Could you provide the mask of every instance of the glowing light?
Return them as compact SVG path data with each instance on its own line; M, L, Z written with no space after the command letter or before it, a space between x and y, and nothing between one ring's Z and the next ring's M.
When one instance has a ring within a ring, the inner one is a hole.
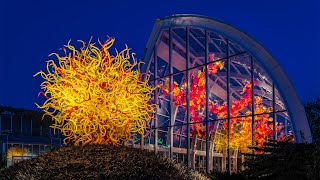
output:
M149 75L145 73L141 73L139 69L141 63L136 61L134 55L126 45L125 49L119 52L117 50L115 56L111 55L109 51L115 40L114 38L109 38L102 44L99 40L100 47L95 46L95 44L90 42L87 45L81 40L82 46L79 51L69 43L65 47L65 55L61 56L55 53L51 54L56 56L58 63L56 63L52 60L47 61L47 72L40 71L33 76L39 75L45 80L41 85L43 92L38 93L45 96L47 99L42 106L36 105L40 108L48 115L52 117L53 121L52 128L60 130L65 137L64 143L67 144L73 141L75 145L94 144L119 144L128 142L131 138L131 133L137 132L143 134L146 127L146 121L150 120L154 111L155 105L148 103L154 88L148 85Z
M25 149L23 149L19 147L10 147L9 149L8 147L7 158L8 160L12 160L12 157L15 156L23 156L27 155L27 149L23 148Z
M251 116L252 112L248 110L244 113L248 117L234 118L230 120L230 142L229 147L234 150L247 151L249 146L255 145L262 147L264 142L267 142L269 136L273 134L272 117L271 119L267 113L272 112L272 108L268 108L263 105L261 96L254 96L255 114L262 114L264 115L255 116L255 124L254 143L252 143L252 123ZM190 77L190 112L191 122L196 124L191 124L191 136L197 136L205 139L206 135L205 131L205 127L203 124L203 116L206 104L206 90L205 85L206 69L198 70L197 74L191 73ZM244 82L244 86L241 92L242 97L238 100L232 101L230 112L231 117L237 117L248 107L252 105L252 88L257 85L256 79L253 86L250 82ZM173 83L173 102L175 106L181 106L186 108L186 81L184 80L180 85L176 82ZM227 118L228 107L226 103L220 104L217 102L209 100L208 105L210 113L216 115L218 119L222 119ZM227 136L217 136L214 138L215 148L218 151L224 151L227 147ZM209 75L213 75L224 68L224 64L222 60L208 65L208 71ZM165 95L169 95L169 82L159 86L164 94ZM228 133L228 124L226 120L222 126L223 132ZM214 60L215 56L212 52L208 56L211 63ZM275 132L279 132L283 126L277 124ZM211 124L208 131L210 131L214 128Z

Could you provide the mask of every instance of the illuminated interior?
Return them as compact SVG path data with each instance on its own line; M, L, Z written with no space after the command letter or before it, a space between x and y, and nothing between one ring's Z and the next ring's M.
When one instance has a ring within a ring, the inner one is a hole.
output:
M134 145L158 152L163 155L178 160L199 171L211 170L226 171L229 167L232 172L244 168L241 164L244 160L242 153L250 153L254 151L248 147L256 146L262 147L264 142L271 140L281 140L289 137L293 141L298 141L291 116L278 88L279 82L274 82L275 75L271 76L269 71L265 70L264 65L251 50L237 43L240 38L231 33L223 33L224 29L214 26L214 22L219 26L219 22L203 17L184 15L178 15L157 21L147 44L144 60L145 64L144 70L151 74L149 82L150 86L157 88L152 97L151 103L156 103L158 106L154 120L150 120L147 126L148 130L143 137L136 135ZM223 24L227 27L234 28L228 25ZM281 81L280 77L277 81Z

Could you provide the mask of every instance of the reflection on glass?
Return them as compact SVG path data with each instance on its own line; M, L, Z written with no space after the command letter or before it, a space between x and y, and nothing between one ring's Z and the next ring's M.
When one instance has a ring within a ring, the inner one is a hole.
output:
M187 125L183 125L181 126L174 126L173 129L173 147L182 148L187 148Z
M276 112L281 111L287 110L286 109L286 108L282 97L277 89L277 87L275 87L275 106Z
M33 155L36 156L40 155L39 152L40 154L39 149L39 145L33 145Z
M203 30L194 28L190 28L189 31L189 58L188 62L189 64L189 68L191 68L202 65L205 63L205 35Z
M277 115L276 116L277 124L281 127L282 127L278 133L278 141L288 141L293 142L295 141L293 133L292 123L290 118L289 117L287 112L279 112L275 114ZM301 141L305 141L303 133L300 133L298 138L301 138Z
M227 77L226 60L221 60L223 61L219 61L212 63L211 62L208 66L209 78L208 76L209 96L209 120L211 120L227 118ZM209 56L213 55L214 54L209 54Z
M156 45L157 57L157 73L158 77L155 78L162 77L169 75L170 72L169 67L169 32L166 28L166 30L162 30Z
M214 54L214 58L211 60L218 60L226 57L227 47L226 41L227 42L226 38L225 38L218 34L214 32L209 32L208 41L209 49L209 53L210 53Z
M145 146L152 145L154 144L155 136L154 137L155 133L154 135L155 130L150 128L147 128L146 132L145 130L144 140L144 144ZM140 137L138 135L134 138L136 138L135 141L138 145L139 144L138 142L140 141Z
M272 114L264 114L262 115L258 115L254 117L255 128L254 131L254 145L260 148L264 147L264 143L269 142L267 141L272 140L275 138L273 137L274 131ZM276 124L276 132L280 132L280 131L282 128L282 126L278 124Z
M148 73L150 77L150 79L148 80L153 81L155 78L155 73L154 75L155 71L155 67L154 56L154 50L151 56L149 61L147 62L149 63L143 66L148 66L147 69L148 69Z
M181 72L186 70L186 44L185 40L186 34L186 29L184 28L173 28L172 31L172 61L173 73Z
M163 157L167 157L169 158L170 140L171 139L170 136L170 128L168 127L164 127L162 128L158 128L158 137L157 141L158 147L158 152L161 152L161 155L165 156Z
M254 65L254 80L256 83L254 87L254 94L257 98L258 95L261 99L261 105L263 105L266 109L262 111L257 110L256 109L255 114L259 114L269 112L267 113L272 112L273 104L273 98L272 85L273 83L271 79L267 73L255 62Z
M229 56L236 55L240 53L243 53L244 51L238 44L230 40L229 41L229 45L228 43L229 47L228 45L229 49Z
M171 107L169 97L169 89L170 87L169 82L170 82L169 78L162 78L157 81L157 86L158 84L156 91L158 91L157 108L157 113L158 127L169 126L170 124L170 119Z

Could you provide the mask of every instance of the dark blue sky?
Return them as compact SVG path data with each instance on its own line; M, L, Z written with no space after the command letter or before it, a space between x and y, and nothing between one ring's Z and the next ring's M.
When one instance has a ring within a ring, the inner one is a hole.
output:
M220 1L213 0L203 1L199 0L153 1L126 0L110 1L105 0L97 1L60 1L56 0L48 1L32 1L0 0L0 105L10 106L31 109L36 109L34 102L39 101L37 94L40 89L41 78L33 78L33 74L40 70L45 68L45 62L51 52L55 52L70 39L75 40L81 39L88 41L91 35L95 38L104 38L108 35L116 37L116 47L123 48L125 43L135 51L138 57L142 57L144 48L155 20L160 17L168 16L174 14L195 14L206 15L229 23L249 34L268 49L280 63L291 80L303 102L307 101L320 96L320 18L320 4L315 0L302 1L294 0L270 0L262 2L257 0L243 1L236 0Z

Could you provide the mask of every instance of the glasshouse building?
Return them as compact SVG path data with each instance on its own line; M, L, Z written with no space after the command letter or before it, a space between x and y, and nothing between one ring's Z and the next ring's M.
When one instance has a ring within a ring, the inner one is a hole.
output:
M244 168L241 164L244 160L243 153L250 153L254 152L251 147L255 146L262 147L264 143L270 140L279 140L290 139L296 142L304 141L311 142L312 140L310 131L303 107L290 81L282 68L272 55L268 51L249 35L230 25L207 17L192 15L177 15L161 19L156 21L146 46L142 71L150 74L149 84L156 88L151 101L158 105L155 118L148 123L145 135L135 137L135 145L145 149L153 150L167 157L175 159L186 164L190 167L202 171L216 170L221 171L235 171Z

